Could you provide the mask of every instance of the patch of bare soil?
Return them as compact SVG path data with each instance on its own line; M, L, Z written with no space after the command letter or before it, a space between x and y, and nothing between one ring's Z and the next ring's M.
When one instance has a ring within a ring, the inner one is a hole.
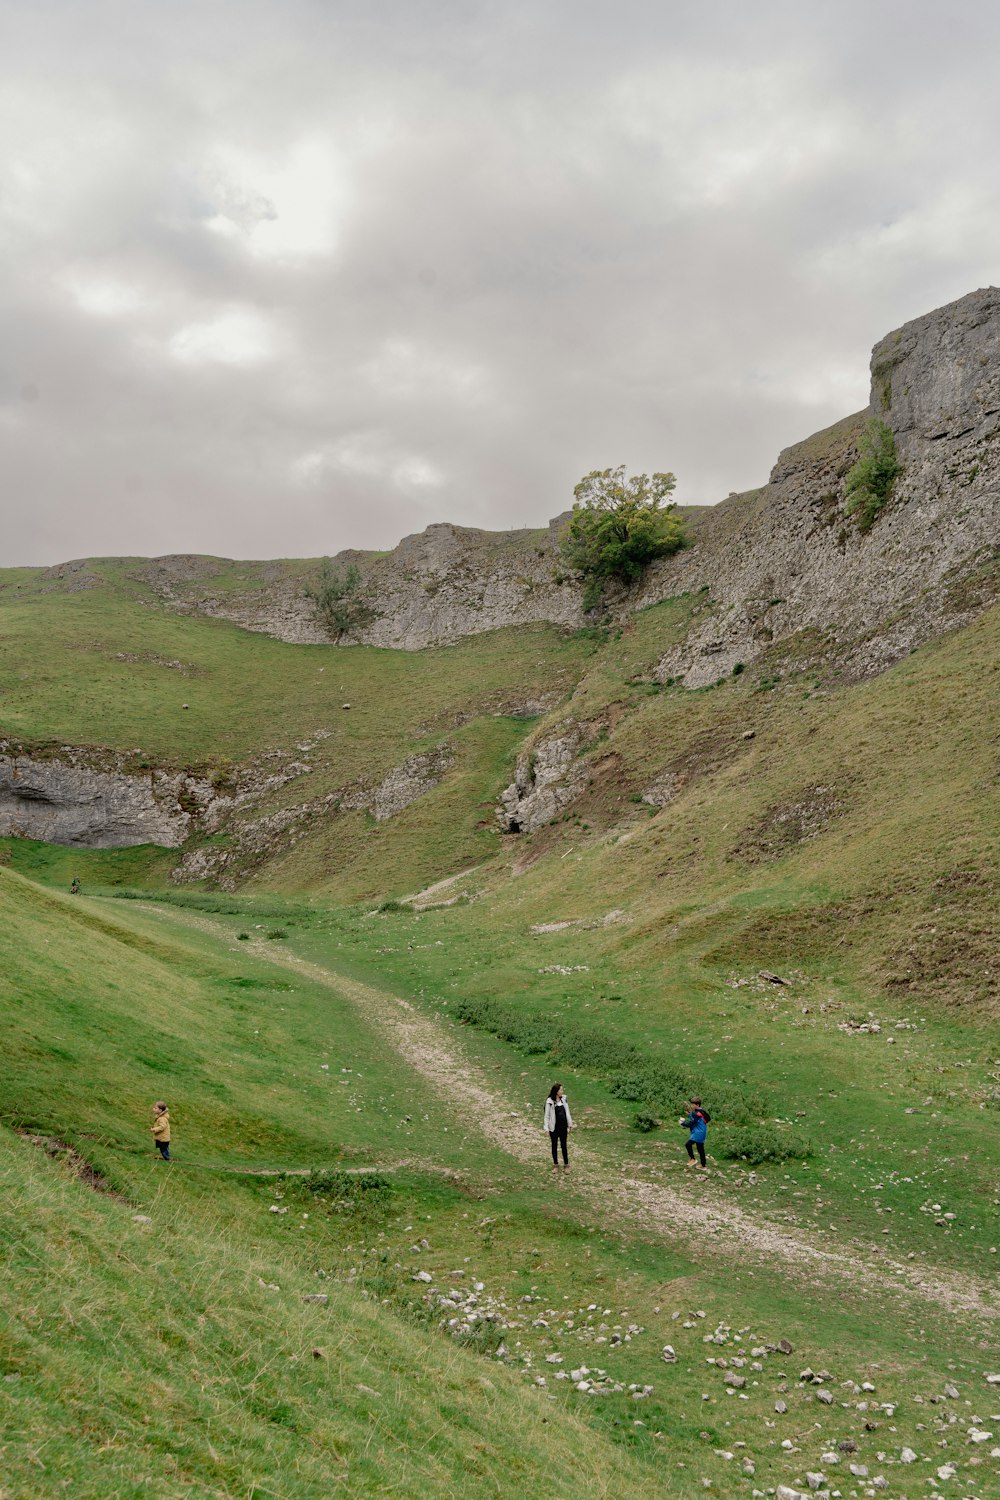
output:
M52 1159L60 1161L83 1183L94 1191L108 1196L126 1205L132 1201L114 1189L100 1173L68 1143L58 1138L19 1131L22 1138L45 1152Z
M742 839L732 849L729 858L752 864L764 863L779 859L796 847L817 837L850 809L849 787L841 785L814 785L803 788L794 801L782 802L767 809L757 824L747 829Z

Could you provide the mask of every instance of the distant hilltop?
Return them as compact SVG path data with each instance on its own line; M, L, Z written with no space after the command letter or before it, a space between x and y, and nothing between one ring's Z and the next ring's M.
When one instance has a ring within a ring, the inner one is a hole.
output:
M620 622L636 609L684 592L706 591L715 607L661 663L660 672L695 688L807 631L822 639L822 650L859 676L879 671L924 639L969 619L994 596L1000 513L997 434L1000 421L1000 290L987 287L909 323L883 338L872 353L870 406L780 453L766 486L686 513L694 546L651 567L639 587L609 598L612 618ZM411 651L511 625L549 623L573 629L590 623L582 608L580 583L561 563L558 544L563 515L539 530L489 532L442 522L405 538L387 555L345 550L332 560L336 570L358 569L354 624L340 635L324 624L309 593L319 574L318 562L235 563L193 555L135 561L135 574L174 610L217 616L289 642L365 644ZM870 418L886 423L894 438L901 470L890 501L866 534L847 511L845 481ZM87 588L93 576L86 560L45 570L51 587Z

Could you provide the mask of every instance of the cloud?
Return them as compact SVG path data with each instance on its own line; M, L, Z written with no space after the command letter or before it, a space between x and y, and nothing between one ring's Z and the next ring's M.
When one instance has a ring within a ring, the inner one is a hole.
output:
M74 555L192 550L254 556L331 553L346 545L383 547L436 519L495 526L537 524L564 508L581 473L618 463L677 472L679 499L711 501L762 481L780 448L865 403L870 345L898 323L995 279L1000 206L990 167L1000 132L1000 104L992 79L1000 16L966 0L945 13L927 0L804 6L785 0L662 7L649 0L514 0L504 6L431 0L349 6L302 0L120 5L116 0L42 0L9 12L0 81L0 425L6 485L2 562L12 564Z

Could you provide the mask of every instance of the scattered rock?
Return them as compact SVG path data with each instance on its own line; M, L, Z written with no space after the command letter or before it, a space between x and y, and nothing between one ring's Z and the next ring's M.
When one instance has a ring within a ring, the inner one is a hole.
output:
M151 1224L153 1219L149 1216L144 1214L135 1214L133 1217L133 1222L140 1224Z
M328 1294L318 1293L313 1294L307 1294L302 1297L303 1302L307 1304L314 1304L324 1306L328 1304L329 1300Z

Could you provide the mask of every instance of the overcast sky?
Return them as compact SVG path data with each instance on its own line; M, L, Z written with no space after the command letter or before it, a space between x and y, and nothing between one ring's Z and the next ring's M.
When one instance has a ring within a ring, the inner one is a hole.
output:
M899 323L1000 278L1000 91L996 84L1000 7L988 2L716 0L195 0L0 0L0 564L49 563L78 556L196 551L241 557L318 556L347 546L384 547L436 520L497 527L541 524L571 503L573 483L594 466L674 470L682 501L709 503L764 481L780 448L866 404L870 345Z

